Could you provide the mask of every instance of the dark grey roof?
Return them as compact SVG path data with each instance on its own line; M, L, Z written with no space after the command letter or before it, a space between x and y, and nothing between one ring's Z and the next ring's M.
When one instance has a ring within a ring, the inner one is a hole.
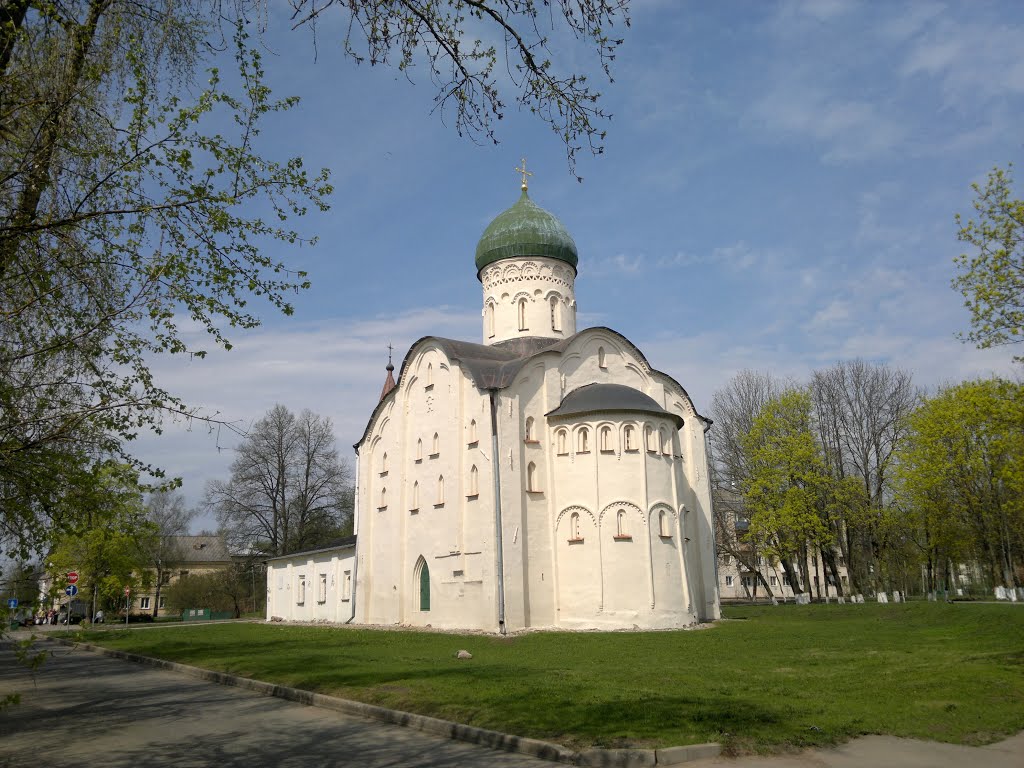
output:
M180 536L168 537L169 541L173 542L174 552L173 558L175 562L187 563L210 562L230 562L232 558L223 536Z
M566 417L613 411L618 412L643 413L651 414L672 419L679 428L683 425L683 418L666 410L652 398L638 390L624 385L605 383L593 383L578 388L565 395L559 406L545 415L556 417Z
M605 327L593 327L579 332L575 335L562 340L534 337L512 339L490 345L479 344L433 336L422 337L411 345L403 361L397 383L402 384L410 359L414 352L423 342L437 343L449 358L457 361L472 377L476 386L482 390L503 389L511 384L517 374L532 358L543 353L562 353L580 334L595 331L610 333L629 346L642 361L650 367L643 353L625 337L612 329ZM401 386L397 386L380 400L369 418L359 441L353 447L357 449L366 437L378 413ZM689 402L689 396L679 383L656 369L650 368L652 372L662 375L677 386L685 399ZM705 431L711 426L711 420L697 414L698 418L705 424ZM681 421L681 417L669 415Z

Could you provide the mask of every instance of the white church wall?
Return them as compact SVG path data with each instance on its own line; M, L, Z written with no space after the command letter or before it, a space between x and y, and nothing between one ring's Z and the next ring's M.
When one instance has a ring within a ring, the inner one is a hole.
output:
M484 294L483 317L483 344L492 344L509 339L524 337L568 338L576 333L576 307L574 291L575 271L561 260L542 257L504 259L486 266L480 273Z
M456 363L450 362L437 345L427 342L412 355L391 407L385 407L370 432L371 470L361 472L361 489L368 488L377 505L366 511L367 524L360 524L361 576L365 597L360 616L371 623L493 628L493 623L483 620L494 591L488 583L490 570L483 561L486 544L491 538L485 519L493 516L485 500L490 496L489 423L484 407L486 400ZM429 586L428 608L424 611L421 587L424 565ZM476 466L476 493L471 485ZM382 490L386 504L380 505Z

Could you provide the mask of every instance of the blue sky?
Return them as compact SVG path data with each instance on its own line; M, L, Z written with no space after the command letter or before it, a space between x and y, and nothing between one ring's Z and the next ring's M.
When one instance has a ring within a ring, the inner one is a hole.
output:
M361 67L343 58L333 21L321 25L315 57L308 33L280 30L284 17L270 19L265 65L276 95L300 95L301 106L268 124L262 150L275 157L301 155L309 167L330 167L335 188L331 212L307 215L298 228L320 239L314 248L274 246L277 257L310 273L314 288L297 297L293 318L264 314L264 328L231 336L235 349L192 362L169 358L154 364L162 383L195 404L246 426L278 402L331 417L344 456L349 456L381 389L389 342L396 347L396 366L413 340L429 334L479 341L481 294L473 263L475 244L489 221L517 199L519 181L513 169L525 155L532 170L531 197L564 221L581 254L576 292L581 326L608 325L635 341L654 366L676 377L706 414L714 391L745 367L804 380L812 370L855 356L908 369L923 388L987 373L1014 373L1008 349L981 352L955 340L969 318L949 283L959 249L953 215L970 212L971 188L994 164L1024 164L1024 4L1017 2L692 2L637 0L603 103L613 115L603 157L580 157L581 185L568 173L562 145L544 124L511 108L498 126L499 146L461 140L432 110L434 91L425 68L413 68L412 83L392 69ZM190 503L199 501L207 479L226 476L237 436L195 425L139 440L136 453L183 478ZM559 40L557 60L589 70L586 48Z

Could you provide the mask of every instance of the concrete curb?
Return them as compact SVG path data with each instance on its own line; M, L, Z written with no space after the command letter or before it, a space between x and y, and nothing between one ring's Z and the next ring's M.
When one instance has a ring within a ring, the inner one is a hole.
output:
M600 768L639 768L658 765L675 765L699 759L719 756L722 747L716 743L674 747L655 750L590 748L576 752L558 744L484 729L431 717L391 709L224 673L61 638L46 637L41 639L123 660L168 670L210 682L237 687L265 695L413 729L497 750L524 754L560 763Z

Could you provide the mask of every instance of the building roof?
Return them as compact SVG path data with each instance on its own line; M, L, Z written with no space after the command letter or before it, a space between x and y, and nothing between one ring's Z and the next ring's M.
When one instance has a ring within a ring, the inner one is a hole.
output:
M274 557L270 557L266 558L265 562L270 562L278 560L286 560L301 556L305 556L317 554L334 550L347 549L355 547L358 536L353 535L334 540L323 546L316 549L300 551Z
M519 257L544 257L556 259L569 264L575 271L578 261L578 254L574 240L559 219L533 202L524 188L518 201L511 207L497 216L486 228L477 246L475 260L478 274L487 265L500 260Z
M183 563L196 562L230 562L232 558L223 536L178 536L170 537L176 546L174 561Z
M636 389L621 384L605 383L593 383L579 387L564 396L559 406L545 415L557 417L569 417L596 413L611 412L645 413L673 420L678 428L683 425L683 417L666 410L651 397Z
M673 385L699 420L705 424L705 431L711 426L711 420L697 413L685 389L674 379L650 366L642 352L625 337L612 329L605 327L594 327L561 340L535 337L526 337L511 339L491 345L485 345L433 336L425 336L413 343L406 354L399 372L398 383L402 382L414 352L424 343L436 343L449 359L458 362L461 368L471 376L476 387L482 391L503 389L511 384L520 370L531 360L542 354L551 353L562 354L580 335L597 332L611 334L627 345L650 371L662 377ZM358 450L358 446L365 440L378 413L390 399L397 387L381 399L370 416L360 440L353 447ZM674 414L664 411L674 418Z

